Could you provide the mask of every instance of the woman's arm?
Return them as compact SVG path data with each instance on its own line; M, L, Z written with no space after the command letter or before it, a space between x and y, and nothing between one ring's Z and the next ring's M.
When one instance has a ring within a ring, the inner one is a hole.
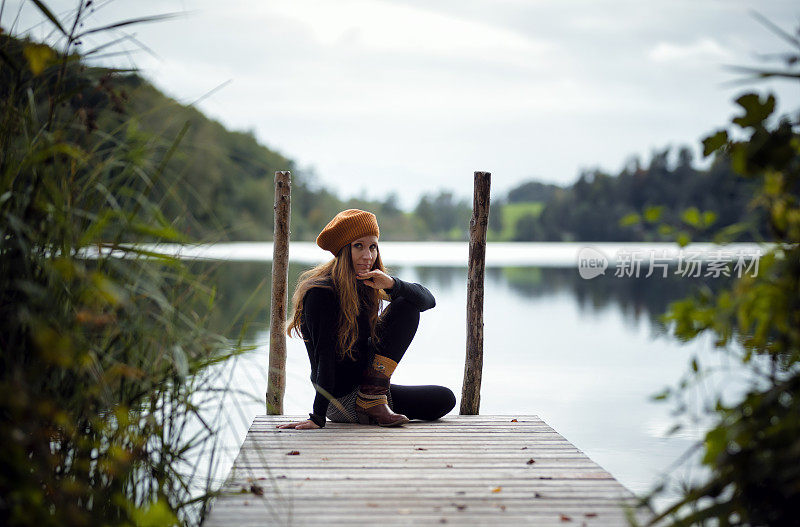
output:
M357 274L358 279L363 281L366 285L376 289L384 289L390 296L392 300L399 297L403 297L412 303L421 312L435 307L435 299L429 290L420 284L403 281L395 277L388 275L378 269Z
M329 398L335 384L335 365L339 305L335 294L332 290L314 287L308 291L304 299L304 319L309 332L305 337L312 347L316 368L312 373L312 378L316 392L311 419L319 426L324 426L326 413L329 403Z
M403 281L393 276L394 286L386 292L389 293L392 300L401 296L416 306L420 312L433 308L436 304L435 299L431 292L421 284Z
M299 422L287 423L281 425L277 425L276 428L286 429L290 428L295 429L317 429L322 427L318 425L310 419L303 421Z

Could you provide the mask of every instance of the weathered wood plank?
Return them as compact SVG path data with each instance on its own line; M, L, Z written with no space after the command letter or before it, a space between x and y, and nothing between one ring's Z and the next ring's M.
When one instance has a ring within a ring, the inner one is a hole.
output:
M249 431L221 495L214 504L204 525L376 525L418 525L448 523L462 525L530 524L535 525L626 525L625 508L635 503L633 495L604 470L536 416L456 416L432 423L410 423L399 429L330 423L325 429L308 431L278 430L275 425L299 418L283 416L258 416Z

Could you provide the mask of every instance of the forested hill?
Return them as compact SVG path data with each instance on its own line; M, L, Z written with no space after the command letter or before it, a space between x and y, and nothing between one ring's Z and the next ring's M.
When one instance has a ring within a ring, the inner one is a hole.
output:
M685 236L695 241L713 241L715 235L725 232L733 241L752 241L769 238L769 234L762 228L746 227L737 223L767 225L750 206L756 183L733 174L728 158L718 157L706 171L694 168L689 148L681 148L677 153L677 160L670 164L670 149L654 153L646 168L636 162L614 175L598 170L584 172L574 184L564 188L557 188L544 198L525 202L528 212L517 212L511 225L501 226L506 238L521 241L671 241ZM526 187L522 185L510 192L505 207L523 207L515 197ZM505 220L511 215L503 214Z
M342 208L357 207L374 211L381 218L382 238L397 240L463 240L467 238L471 204L444 189L421 196L413 211L400 211L395 195L378 202L342 198L317 184L291 160L257 142L251 133L230 131L192 107L179 104L136 75L119 79L126 90L131 126L169 141L177 136L185 122L190 125L168 165L170 172L183 179L196 236L205 237L223 233L223 240L263 240L272 237L273 172L282 169L292 170L292 239L312 240L331 217ZM695 169L689 149L681 148L671 164L669 149L654 153L646 165L635 163L614 175L598 170L584 172L574 184L564 187L532 181L523 182L503 196L494 196L489 236L491 240L518 241L669 241L684 231L697 241L712 239L715 234L753 214L748 207L753 190L750 182L734 175L727 160L720 158L708 170ZM744 231L737 235L737 240L752 240L767 234Z
M115 80L118 95L125 99L122 113L112 111L108 104L99 112L104 116L98 119L98 125L110 129L121 126L129 137L141 135L143 141L155 141L161 143L160 151L165 155L176 140L178 145L167 161L164 180L169 182L171 192L180 194L180 199L164 201L170 204L164 212L167 218L180 218L181 228L194 238L205 240L271 240L273 224L274 171L279 170L292 170L292 239L313 239L336 212L350 206L369 208L380 214L385 232L393 238L414 239L417 235L412 218L402 213L390 199L383 203L351 201L344 202L328 190L315 184L309 175L297 167L294 161L259 143L251 133L227 130L222 124L205 116L193 106L183 105L167 97L138 75L126 75Z
M380 216L384 238L398 240L466 240L470 213L470 202L457 199L452 191L440 190L421 196L413 211L400 211L394 195L382 201L343 199L313 181L293 161L258 143L251 133L229 131L194 108L176 103L138 76L128 76L119 80L126 89L132 123L149 133L168 140L177 136L185 122L189 127L168 167L185 181L196 235L206 236L221 232L226 240L264 240L272 236L273 171L287 168L293 172L292 205L292 239L311 240L339 209L354 207L370 209ZM728 162L722 157L705 171L694 167L689 149L681 148L671 164L669 149L654 153L646 167L636 163L614 175L598 170L584 172L574 184L564 187L532 181L522 183L503 196L494 197L489 239L511 241L643 241L673 240L683 230L696 240L711 240L714 234L752 214L748 209L753 185L734 175ZM738 235L738 240L754 240L758 235L745 230Z
M192 239L203 241L244 240L270 240L273 220L273 175L276 170L292 170L292 239L311 241L337 211L353 207L371 210L379 216L384 240L466 240L472 204L448 190L434 189L422 196L411 212L400 209L393 194L378 202L342 198L320 185L290 159L259 143L251 133L230 131L192 106L177 103L136 74L121 75L86 67L73 82L77 87L69 103L83 117L87 129L99 128L118 141L124 142L131 159L144 157L159 179L147 184L158 197L165 221ZM636 166L612 176L601 171L584 172L574 185L563 187L528 180L502 196L493 196L489 240L518 241L622 241L671 240L684 229L696 240L710 239L714 233L746 217L752 189L747 181L734 177L727 162L721 158L708 171L694 168L687 150L681 150L673 167L668 162L668 151L654 154L647 167ZM25 42L0 34L8 58L23 63L22 52ZM7 90L14 78L6 72L0 75L0 89ZM744 233L738 239L754 239L753 233ZM41 101L42 111L46 113L46 101ZM458 189L459 196L472 189Z
M229 131L221 124L206 117L194 107L180 104L164 95L136 74L116 78L113 84L124 103L114 113L108 106L102 109L98 124L102 129L113 130L120 129L131 139L139 138L142 144L159 143L158 151L168 159L165 170L166 190L178 195L179 199L165 201L171 209L164 211L167 218L181 217L181 228L194 238L263 240L271 232L272 202L271 174L276 170L296 169L290 159L259 144L251 134ZM298 178L296 186L300 193L305 185ZM166 155L174 144L178 145L170 156ZM179 202L182 210L174 209Z

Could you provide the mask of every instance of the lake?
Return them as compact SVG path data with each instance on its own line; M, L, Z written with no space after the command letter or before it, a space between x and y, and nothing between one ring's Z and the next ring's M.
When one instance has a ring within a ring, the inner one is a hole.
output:
M698 414L720 394L727 400L747 387L751 380L728 354L716 349L707 337L683 344L669 336L659 318L670 302L686 297L699 287L722 288L732 280L723 274L680 275L677 245L665 278L660 268L647 278L648 265L643 265L641 275L618 273L621 251L659 251L667 244L565 244L502 244L507 247L487 248L484 360L480 410L482 414L538 415L636 494L648 492L668 468L702 437L709 424L699 415L695 420L683 417L684 428L672 435L667 433L677 421L672 404L652 401L653 395L676 383L688 372L691 359L717 371L688 392L687 407ZM213 322L217 330L253 346L253 350L218 368L218 383L238 389L221 402L223 456L217 460L217 478L224 478L254 416L265 412L269 298L271 244L246 244L238 254L234 244L207 258L228 258L224 261L200 261L189 264L209 273L209 283L217 287L217 305ZM466 244L381 244L382 256L392 275L426 285L436 297L437 307L422 314L418 333L391 380L399 384L439 384L449 387L460 398L466 343ZM289 339L284 414L305 416L311 409L314 393L309 381L310 369L304 345L299 339ZM581 278L575 255L585 246L593 246L608 257L608 270L592 279ZM300 272L326 256L311 244L294 244L289 284L294 285ZM679 478L694 478L702 473L695 458L675 473ZM750 251L755 246L725 247L727 252ZM709 267L714 258L707 255L700 259ZM719 247L703 247L702 251L720 251Z

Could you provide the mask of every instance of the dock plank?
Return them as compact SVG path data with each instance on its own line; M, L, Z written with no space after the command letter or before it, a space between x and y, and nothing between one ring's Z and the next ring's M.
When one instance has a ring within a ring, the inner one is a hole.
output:
M301 431L276 429L275 425L305 418L296 416L257 416L251 426L220 496L216 499L204 524L209 527L236 525L442 525L579 525L594 526L627 525L626 512L635 502L634 496L608 473L536 416L451 416L435 422L414 422L395 428L330 423L322 430Z

